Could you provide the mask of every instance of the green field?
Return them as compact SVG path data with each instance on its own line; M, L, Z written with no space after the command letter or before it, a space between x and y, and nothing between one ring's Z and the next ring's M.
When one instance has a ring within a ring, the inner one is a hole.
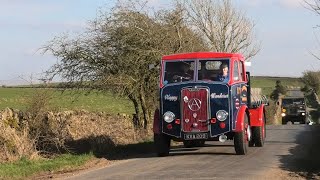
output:
M8 107L16 109L25 110L27 105L27 101L36 96L42 91L46 91L53 99L49 101L52 108L58 108L61 110L77 110L82 109L94 112L103 111L112 114L122 113L129 114L134 114L134 109L132 103L127 99L115 96L115 95L109 92L109 93L94 92L87 95L85 92L75 93L75 91L69 90L64 92L54 89L27 88L0 88L0 110ZM252 87L261 88L264 94L269 96L275 87L276 80L280 80L283 85L286 86L303 87L303 85L299 78L277 77L261 77L252 77Z
M106 112L112 114L122 113L129 114L134 114L134 109L132 103L128 99L118 97L111 93L91 92L93 93L87 94L84 92L76 93L70 90L63 92L58 90L52 89L28 88L0 88L0 110L8 107L16 109L25 110L28 102L31 98L36 98L37 94L43 93L44 90L51 98L49 105L53 108L58 108L62 110L78 110L82 109L95 112L101 111Z
M262 93L269 96L271 93L275 88L276 82L277 80L281 81L281 84L286 87L300 87L302 88L304 86L300 78L282 77L271 77L259 76L255 76L251 78L252 86L254 88L262 88Z

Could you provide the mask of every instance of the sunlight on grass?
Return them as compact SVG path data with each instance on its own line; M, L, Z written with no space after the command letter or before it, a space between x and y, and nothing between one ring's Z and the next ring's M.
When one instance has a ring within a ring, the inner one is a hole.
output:
M125 113L126 114L134 114L134 109L133 104L128 99L117 97L113 94L109 92L109 93L94 92L87 94L84 92L78 92L70 90L64 91L64 92L53 89L47 90L52 96L51 104L52 108L58 108L61 110L82 110L82 109L93 112L97 112L102 111L111 114ZM27 105L26 103L26 99L41 89L37 88L0 88L0 110L8 107L16 109L25 110Z
M36 160L32 161L30 160L22 159L16 162L8 163L4 163L0 164L0 179L12 178L17 179L22 179L26 177L31 176L37 173L46 171L47 172L51 172L65 170L71 170L76 168L82 165L94 157L93 154L78 155L74 155L66 154L53 159L47 160Z

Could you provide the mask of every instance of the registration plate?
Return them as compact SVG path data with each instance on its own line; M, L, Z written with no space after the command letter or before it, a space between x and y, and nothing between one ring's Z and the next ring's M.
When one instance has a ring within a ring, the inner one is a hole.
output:
M195 134L185 134L184 137L185 140L201 139L208 139L208 134L206 133L199 133Z

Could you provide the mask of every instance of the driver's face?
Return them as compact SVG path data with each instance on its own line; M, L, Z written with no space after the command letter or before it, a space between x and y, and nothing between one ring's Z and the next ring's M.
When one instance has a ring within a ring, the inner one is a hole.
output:
M228 67L224 67L222 70L223 76L227 76L228 74Z

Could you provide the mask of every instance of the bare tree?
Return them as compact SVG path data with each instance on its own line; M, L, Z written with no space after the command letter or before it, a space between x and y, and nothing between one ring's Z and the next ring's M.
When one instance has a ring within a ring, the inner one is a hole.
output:
M318 15L320 15L320 0L304 0L304 2L303 6L308 9L312 11ZM311 55L317 59L320 60L319 54L318 56L316 53L310 52ZM315 37L316 41L319 45L320 43L319 39L316 35ZM320 25L316 25L316 28L319 28Z
M186 17L194 29L204 38L208 45L211 51L222 52L243 53L246 58L249 59L256 55L260 49L260 44L255 38L254 34L254 30L255 24L242 12L234 7L230 0L184 0L180 1L176 0L176 6L183 8L185 11Z
M316 13L320 15L320 0L304 0L305 5L306 5L305 7Z
M134 3L135 5L120 4L109 13L102 13L101 16L92 22L89 30L84 34L77 38L63 37L57 37L44 48L46 52L50 52L60 60L48 73L52 75L58 74L66 80L68 85L75 87L84 87L101 90L112 90L118 94L129 98L135 106L136 125L146 128L151 119L151 112L157 103L157 98L159 74L158 70L149 70L149 64L159 65L160 61L162 55L166 54L206 50L201 38L189 28L183 18L181 9L152 11L146 8L145 4ZM143 122L139 121L143 118Z

